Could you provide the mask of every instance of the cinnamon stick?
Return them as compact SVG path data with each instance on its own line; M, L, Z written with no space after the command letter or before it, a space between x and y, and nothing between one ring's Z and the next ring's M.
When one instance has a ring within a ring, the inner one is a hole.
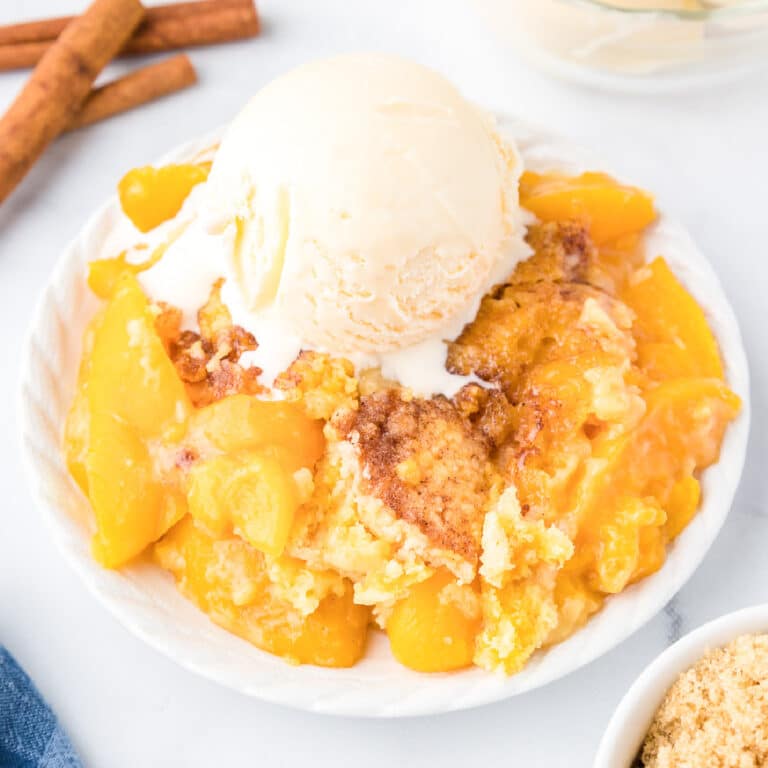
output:
M143 17L144 10L139 0L95 0L84 14L70 23L43 57L25 86L0 121L0 203L4 201L29 170L51 141L73 122L91 90L92 85L99 73L124 45Z
M0 45L7 45L37 42L51 42L56 39L66 26L77 17L73 16L56 17L0 26ZM191 15L208 12L227 6L240 6L251 4L251 0L191 0L191 1L152 6L145 8L145 15L141 27L145 27L161 19L177 16Z
M127 75L93 90L85 102L80 112L69 126L68 131L81 128L129 110L148 102L190 86L197 81L197 75L189 58L183 53L139 69Z
M132 54L165 51L187 47L225 42L257 35L260 27L259 19L253 0L199 0L148 8L144 20L123 49L122 54ZM72 17L61 17L0 27L0 71L34 66L56 38L72 19Z
M256 36L260 27L258 15L252 0L240 0L236 2L226 2L217 4L214 8L199 9L194 13L160 15L153 23L141 26L123 49L123 53L130 54L156 52L226 42Z
M42 42L29 42L17 44L5 45L0 45L0 71L6 71L10 70L34 67L41 59L45 53L51 46L51 42L44 41Z

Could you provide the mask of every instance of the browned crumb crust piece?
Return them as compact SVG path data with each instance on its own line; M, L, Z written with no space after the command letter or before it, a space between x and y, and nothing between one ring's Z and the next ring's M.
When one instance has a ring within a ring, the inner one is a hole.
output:
M738 638L725 647L712 650L679 677L670 690L656 715L647 735L642 749L640 765L646 768L688 768L692 766L711 768L759 768L768 765L768 635L746 635Z
M495 296L488 296L483 300L477 317L449 347L447 366L450 372L464 375L475 374L486 381L497 382L510 397L522 375L534 365L546 362L555 355L562 358L600 349L600 339L591 329L578 327L587 299L593 299L609 313L617 302L598 290L584 284L536 282L507 285Z
M383 501L398 518L415 525L436 545L454 551L473 563L478 558L483 517L490 490L493 472L489 458L490 444L452 402L440 396L427 400L408 397L398 390L390 389L362 397L358 411L346 414L336 426L360 451L364 475L372 493Z
M476 384L467 384L455 395L452 400L462 417L470 423L477 434L483 438L493 453L511 438L515 425L515 413L512 405L503 392L495 389L488 389Z
M207 302L198 312L199 333L181 329L181 310L163 305L156 321L156 327L169 355L195 406L201 407L230 395L240 393L255 394L264 390L258 382L261 371L257 366L242 366L238 361L244 352L256 349L258 345L254 336L243 328L233 324L229 311L220 298L220 292L223 281L219 280L214 286Z
M545 280L551 282L586 282L597 255L585 225L574 221L537 223L529 227L526 240L534 252L532 256L518 265L508 282L512 284L535 282Z
M585 282L594 261L594 248L584 227L574 222L552 223L531 226L527 238L535 254L518 265L510 279L483 299L476 318L449 347L447 367L450 372L462 375L474 374L487 381L498 383L511 401L516 401L515 389L524 373L533 366L558 358L565 358L601 349L603 340L591 329L580 326L580 321L586 302L592 299L610 316L618 313L618 302L603 291Z

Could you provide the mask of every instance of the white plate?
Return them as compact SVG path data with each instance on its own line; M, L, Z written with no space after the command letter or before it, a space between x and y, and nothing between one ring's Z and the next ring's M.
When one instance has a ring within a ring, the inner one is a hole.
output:
M649 727L668 690L680 674L695 664L707 651L725 645L743 634L762 634L768 632L768 605L763 604L725 615L702 626L682 638L664 652L649 665L632 686L620 703L609 724L598 751L593 768L630 768L640 748Z
M520 674L506 678L475 669L431 677L410 671L394 662L382 633L375 633L364 659L351 669L330 670L309 666L293 667L215 626L177 591L170 576L154 566L140 563L115 572L103 569L92 560L89 549L91 528L89 504L69 476L61 454L61 434L74 389L83 331L97 304L85 284L86 262L102 255L105 240L119 219L119 205L113 196L91 219L78 237L63 251L37 308L24 352L19 407L22 442L31 485L56 543L92 593L134 634L188 669L248 695L310 711L355 716L384 717L421 715L467 708L520 694L566 675L609 651L653 617L686 582L713 542L729 511L744 462L749 420L749 390L747 364L736 319L709 264L684 229L663 215L653 235L671 266L704 307L724 357L729 385L743 398L743 410L726 435L720 462L703 473L703 503L700 512L671 548L662 570L607 601L603 610L567 641L535 656ZM575 171L589 166L604 170L566 142L507 119L503 128L516 137L530 167ZM218 138L210 136L169 153L161 162L180 161L191 158Z

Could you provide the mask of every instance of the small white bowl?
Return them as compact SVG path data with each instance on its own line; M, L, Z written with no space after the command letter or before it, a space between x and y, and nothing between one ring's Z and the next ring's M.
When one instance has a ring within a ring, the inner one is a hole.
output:
M652 618L688 580L710 547L728 514L743 467L749 426L749 384L747 363L736 319L713 270L684 228L664 215L656 226L652 254L663 253L676 273L702 305L721 347L729 385L743 400L742 412L727 431L719 462L702 473L703 502L697 516L670 548L663 569L606 601L605 606L586 626L562 643L536 654L520 674L506 678L474 668L443 675L422 675L402 667L392 657L386 637L374 632L364 659L350 670L291 666L214 625L177 591L168 573L148 563L135 563L118 571L105 570L92 559L89 545L92 529L90 505L66 471L61 450L62 429L74 391L83 332L97 305L85 282L88 261L104 256L115 228L123 218L114 196L93 217L73 243L63 251L37 309L23 355L19 411L23 450L31 485L56 543L92 593L134 634L187 669L248 695L315 712L353 716L384 717L423 715L462 709L511 697L558 679L606 653ZM505 120L500 125L516 139L529 166L537 170L558 169L575 174L590 167L605 170L601 164L563 140L526 125ZM159 162L186 162L219 138L218 134L182 146Z
M723 646L741 635L768 632L768 604L762 604L725 615L702 626L677 641L652 662L634 683L622 700L611 719L599 747L593 768L631 768L653 719L667 692L680 674L690 668L709 650Z

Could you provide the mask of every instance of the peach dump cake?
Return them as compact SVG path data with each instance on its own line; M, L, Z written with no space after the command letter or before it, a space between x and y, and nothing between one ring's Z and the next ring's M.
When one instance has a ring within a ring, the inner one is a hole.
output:
M739 398L727 388L717 344L703 312L660 255L645 252L645 235L657 216L650 196L598 172L572 176L522 172L522 159L486 119L432 72L384 57L363 57L352 67L343 59L299 70L263 90L226 135L212 162L132 171L120 185L122 208L138 229L158 235L119 255L89 264L89 286L104 302L86 334L77 390L63 441L71 473L91 502L95 518L94 555L105 567L118 568L146 551L213 621L257 646L295 663L348 667L363 657L368 633L386 631L396 660L416 671L439 672L471 666L515 674L535 652L571 635L617 593L663 566L667 546L693 518L700 503L699 473L717 460L724 432L739 410ZM304 152L305 128L285 119L298 90L330 113L346 114L356 133L339 142L318 105L317 142ZM246 194L226 191L249 174L226 173L236 157L257 178ZM206 261L195 248L218 237L227 256ZM314 182L335 163L343 180L327 180L328 195ZM401 99L380 97L387 87L409 91ZM405 67L414 77L389 79L389 70ZM388 155L379 167L361 149ZM211 193L213 214L195 204ZM354 174L359 162L368 174L363 184ZM221 206L232 206L231 221L221 220ZM393 146L409 155L401 168ZM459 183L468 172L472 195ZM452 151L466 143L465 158Z

